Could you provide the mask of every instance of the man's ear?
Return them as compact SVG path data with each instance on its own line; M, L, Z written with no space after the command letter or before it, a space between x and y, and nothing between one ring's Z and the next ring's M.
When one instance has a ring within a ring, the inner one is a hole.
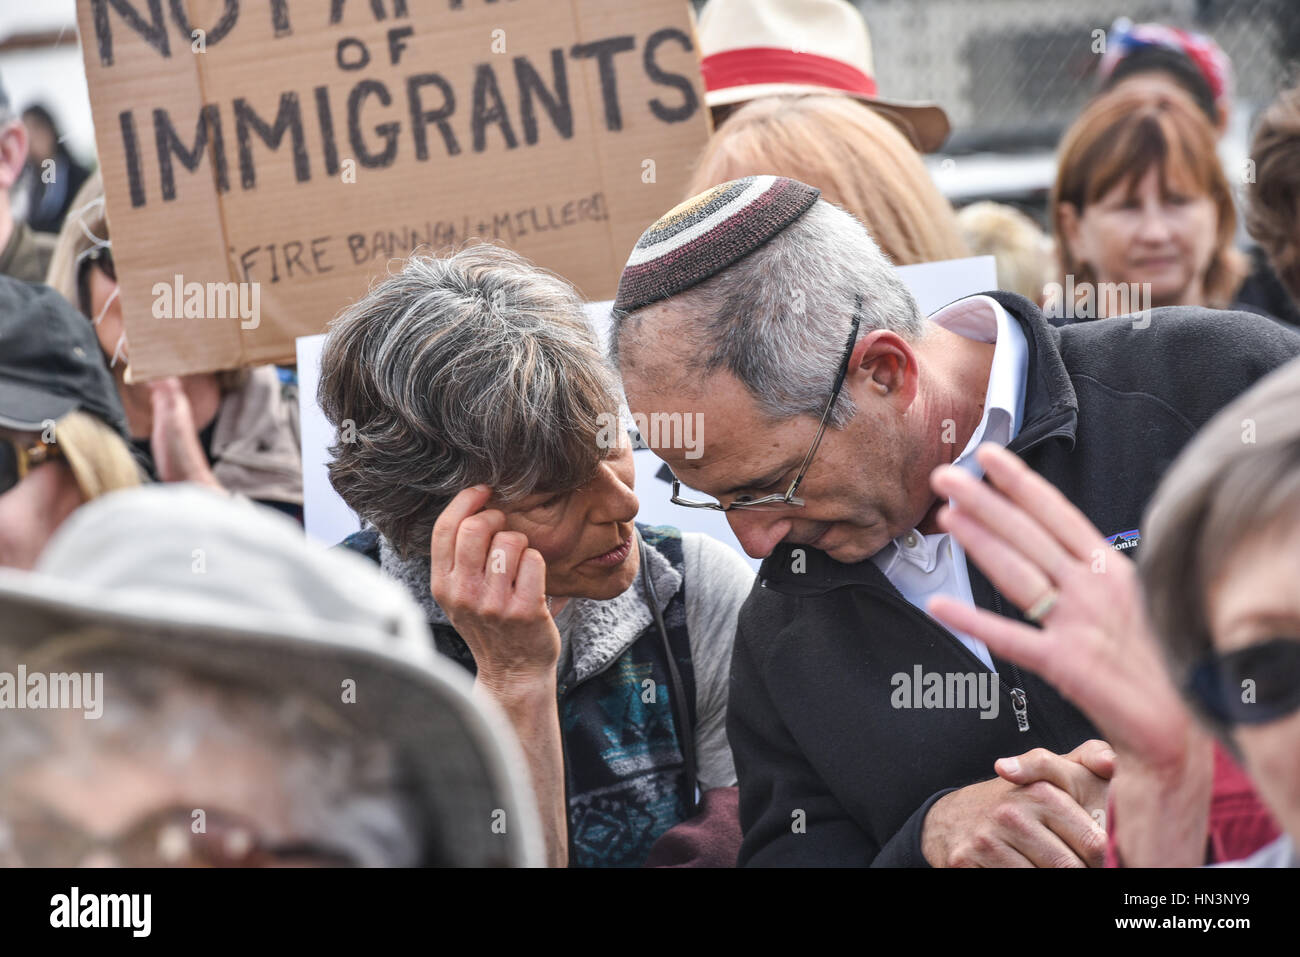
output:
M855 391L865 388L871 394L906 406L910 405L916 394L918 386L918 370L916 357L911 344L896 333L888 330L874 330L858 340L851 354L848 377L855 382Z
M0 131L0 190L9 191L15 185L22 173L28 155L28 139L26 129L20 121L14 121Z

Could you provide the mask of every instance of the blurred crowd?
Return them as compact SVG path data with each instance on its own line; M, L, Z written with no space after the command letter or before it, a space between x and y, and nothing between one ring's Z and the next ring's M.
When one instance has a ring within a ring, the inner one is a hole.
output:
M297 380L293 368L263 366L141 381L134 379L102 181L66 151L54 116L37 104L19 114L0 88L0 863L13 865L372 866L1300 866L1300 213L1300 86L1283 87L1255 120L1246 168L1226 169L1217 149L1233 107L1232 64L1211 37L1163 24L1116 22L1098 59L1094 95L1061 138L1045 229L1027 211L985 200L954 210L923 162L951 132L941 105L889 99L862 15L846 0L708 0L696 33L713 131L678 206L645 227L598 330L571 284L495 243L412 255L331 320L315 398L334 430L328 480L363 528L329 550L305 539ZM893 267L992 255L999 283L925 316ZM681 527L639 523L633 449L649 447L666 468ZM657 417L708 424L699 447L603 424ZM692 524L699 509L720 511L759 570Z

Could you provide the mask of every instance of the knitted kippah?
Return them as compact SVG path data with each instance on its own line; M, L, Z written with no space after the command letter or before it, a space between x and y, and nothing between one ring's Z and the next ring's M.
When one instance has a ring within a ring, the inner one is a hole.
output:
M621 274L614 309L632 311L669 297L709 279L770 240L810 209L820 196L820 190L789 178L765 175L742 178L716 186L686 201L665 214L642 234Z

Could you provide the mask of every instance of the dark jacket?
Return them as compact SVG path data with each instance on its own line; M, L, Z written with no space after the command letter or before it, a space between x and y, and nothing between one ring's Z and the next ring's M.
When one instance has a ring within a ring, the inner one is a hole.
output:
M1269 263L1263 250L1254 246L1250 252L1252 271L1243 282L1237 293L1237 303L1243 308L1247 308L1251 311L1260 311L1292 326L1300 326L1300 308L1285 287Z
M928 806L950 790L993 778L993 761L1040 747L1064 754L1097 733L1087 719L1042 680L998 660L1000 706L995 718L983 718L978 708L895 709L893 674L988 672L983 663L943 627L907 601L870 559L846 566L809 547L785 545L763 562L758 582L741 610L733 660L728 725L741 790L742 864L926 866L919 842ZM1009 448L1056 486L1132 558L1144 508L1168 466L1201 425L1263 375L1300 352L1300 335L1254 314L1181 307L1153 310L1147 328L1135 328L1131 316L1054 328L1031 302L1011 293L989 292L1023 328L1030 346L1023 426ZM969 561L974 600L982 607L1019 617ZM1019 728L1011 688L1023 688L1027 728Z

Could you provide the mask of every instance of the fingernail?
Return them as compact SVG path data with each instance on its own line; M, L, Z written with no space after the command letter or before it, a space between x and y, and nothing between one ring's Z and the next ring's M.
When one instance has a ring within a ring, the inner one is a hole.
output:
M1101 759L1106 760L1111 760L1115 759L1116 755L1114 751L1110 749L1105 749L1100 755Z
M1008 758L1001 761L1002 766L1004 771L1009 774L1017 774L1020 770L1020 764L1017 758Z

